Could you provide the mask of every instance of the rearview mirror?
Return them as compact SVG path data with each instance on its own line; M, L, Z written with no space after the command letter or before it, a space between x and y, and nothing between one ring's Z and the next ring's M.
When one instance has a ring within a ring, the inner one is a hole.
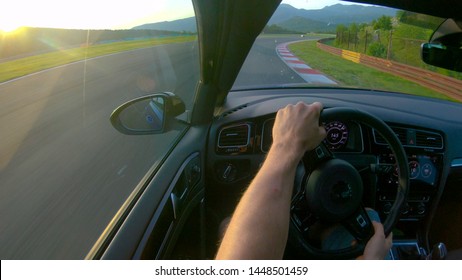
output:
M454 71L462 72L462 48L455 48L441 44L433 43L426 43L421 46L421 50L422 60L426 63L435 66Z
M134 99L123 104L113 111L110 117L110 120L115 129L124 134L133 135L160 134L167 131L169 122L185 111L185 106L182 100L172 93L164 92L141 97Z
M440 25L440 26L434 33L431 38L429 43L422 44L421 49L421 56L423 61L428 64L447 69L455 71L462 72L462 23L452 19L448 19Z

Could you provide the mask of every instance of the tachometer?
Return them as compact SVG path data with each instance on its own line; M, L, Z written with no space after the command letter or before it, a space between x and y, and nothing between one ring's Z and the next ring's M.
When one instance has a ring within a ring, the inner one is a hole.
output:
M343 123L339 121L335 121L328 123L325 126L325 130L326 128L327 135L324 141L328 148L332 150L337 150L345 146L348 140L349 132L348 127Z

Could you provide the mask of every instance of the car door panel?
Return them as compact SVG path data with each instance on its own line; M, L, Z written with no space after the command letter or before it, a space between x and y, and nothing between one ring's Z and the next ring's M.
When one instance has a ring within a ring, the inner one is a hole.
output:
M203 198L204 193L198 184L200 177L200 156L199 152L195 152L188 157L180 168L171 184L172 188L170 187L163 199L160 206L151 221L143 237L133 258L136 259L155 259L168 258L178 236L186 220L191 212L191 209L199 204Z
M113 223L119 222L120 226L110 240L106 240L97 251L94 255L86 258L117 259L146 259L167 258L174 246L175 241L193 208L199 206L203 202L204 192L204 178L203 174L204 150L208 126L197 126L189 128L176 146L160 165L158 169L123 221L113 221Z

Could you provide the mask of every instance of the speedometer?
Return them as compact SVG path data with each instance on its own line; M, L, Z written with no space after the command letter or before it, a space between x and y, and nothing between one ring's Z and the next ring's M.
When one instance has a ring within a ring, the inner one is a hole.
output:
M325 139L325 143L329 149L333 150L337 150L345 146L348 140L349 133L348 128L345 124L339 121L334 121L329 123L328 122L325 126L325 130L326 128L327 135Z

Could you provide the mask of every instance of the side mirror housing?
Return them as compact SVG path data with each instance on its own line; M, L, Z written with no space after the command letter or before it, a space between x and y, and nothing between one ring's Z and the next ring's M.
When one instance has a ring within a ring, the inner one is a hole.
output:
M111 123L115 129L124 134L131 135L138 135L159 134L168 131L170 122L175 119L175 117L185 112L185 104L181 99L172 93L166 92L162 93L158 93L145 96L134 99L123 104L114 110L111 115L110 118Z

